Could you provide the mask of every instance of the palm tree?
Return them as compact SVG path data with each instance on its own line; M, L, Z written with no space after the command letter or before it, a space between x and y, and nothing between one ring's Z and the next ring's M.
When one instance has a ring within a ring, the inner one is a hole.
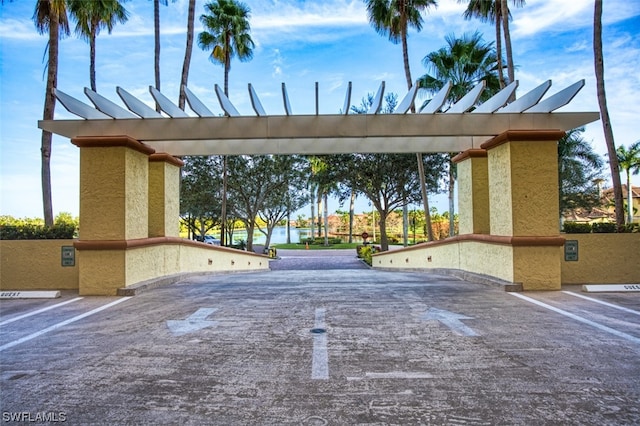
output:
M192 53L194 30L195 6L196 0L189 0L187 27L187 35L185 53L182 70L180 87L178 104L179 108L184 109L186 96L184 88L187 86L190 63Z
M600 201L598 189L593 187L592 183L598 179L603 165L603 160L582 136L585 128L578 128L568 131L558 142L558 177L559 199L559 212L562 217L564 212L578 208L588 209L597 205Z
M57 85L58 60L59 48L59 38L63 35L69 35L69 27L65 0L38 0L32 18L39 34L49 34L48 46L47 79L43 114L43 120L50 120L54 119L55 102L54 89ZM44 220L46 226L53 226L53 212L51 192L51 178L50 167L52 136L50 132L43 130L41 141L41 155L42 169L41 174L43 197Z
M630 146L628 150L622 145L617 148L616 152L619 165L626 173L627 197L627 223L629 224L633 222L633 203L631 179L631 174L637 175L640 171L640 139Z
M116 22L124 24L128 19L128 13L119 0L96 0L92 1L78 0L68 0L68 5L70 14L76 21L75 33L81 38L87 40L90 46L90 83L92 91L96 91L96 68L95 64L96 50L96 38L101 29L106 28L110 34Z
M480 99L487 100L501 89L496 65L497 57L492 43L484 43L480 33L476 32L472 35L466 34L461 38L456 38L453 34L446 36L447 46L426 55L423 59L423 63L429 72L418 79L418 85L433 94L440 90L448 81L452 83L448 98L448 103L453 104L459 100L475 86L484 80L486 85ZM451 153L449 157L449 235L454 236L454 189L456 177L456 170L455 165L451 160L455 154Z
M402 43L404 65L407 88L411 89L413 82L410 71L407 40L408 28L413 28L419 32L422 28L423 21L421 13L428 10L432 6L437 6L436 0L365 0L369 19L374 28L379 34L388 36L390 41L395 44Z
M620 175L620 169L617 157L613 132L607 106L605 85L604 78L604 64L602 44L602 20L603 4L602 0L595 0L594 15L594 62L597 90L597 94L602 124L607 148L613 186L613 190L615 206L616 223L619 230L624 226L624 210L622 189Z
M423 21L421 13L428 10L431 6L437 7L437 0L365 0L370 23L379 34L388 36L390 41L396 44L402 42L404 68L408 91L414 84L411 76L408 53L407 35L409 26L421 32ZM417 164L424 209L428 217L429 207L426 185L426 178L423 163L422 153L416 153ZM433 241L433 236L430 223L428 229L428 239ZM412 106L412 113L416 108Z
M242 62L252 59L254 43L250 35L250 27L249 22L250 8L243 3L233 0L216 0L205 5L205 9L209 12L209 15L201 15L200 19L205 29L198 37L199 46L204 50L211 50L210 60L224 65L224 92L228 97L228 76L232 57L237 56Z
M496 47L500 85L501 89L507 85L502 72L503 68L502 57L502 28L504 28L504 35L507 54L507 70L509 78L509 82L514 82L515 76L510 35L508 22L511 15L506 0L458 0L459 3L468 2L467 8L463 14L465 19L478 18L485 23L490 21L495 23L496 40ZM525 5L525 0L512 0L512 4L516 7L521 7Z
M220 63L224 66L224 92L228 97L228 76L232 57L237 56L242 62L252 59L254 43L250 35L249 15L251 10L243 3L233 0L216 0L205 5L205 9L210 13L201 15L200 19L205 29L198 37L198 44L204 50L211 50L210 60ZM223 236L226 219L227 185L227 165L226 156L223 156L223 183L222 206L222 226L221 235ZM224 244L224 237L222 237L222 244Z

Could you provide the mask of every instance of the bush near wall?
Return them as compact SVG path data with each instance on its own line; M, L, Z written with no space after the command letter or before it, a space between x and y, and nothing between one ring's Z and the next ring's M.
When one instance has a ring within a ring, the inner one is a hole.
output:
M599 233L617 233L616 224L611 222L599 222L591 224L587 223L567 221L563 226L563 230L565 233L572 234ZM638 223L633 223L629 224L626 224L620 232L623 233L628 233L639 232L640 228Z
M78 220L73 218L67 213L61 213L56 218L52 227L46 227L43 220L38 218L34 219L30 218L22 219L17 219L10 216L0 216L0 240L26 240L49 239L72 239L77 232L78 224Z

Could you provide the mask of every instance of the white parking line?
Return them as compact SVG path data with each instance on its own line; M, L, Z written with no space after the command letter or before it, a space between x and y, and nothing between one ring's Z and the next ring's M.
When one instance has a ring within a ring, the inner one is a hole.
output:
M640 315L640 312L604 301L589 297L583 295L568 291L561 291L566 294L567 294L584 299L610 307L626 312L631 313L636 315Z
M31 312L13 318L0 322L0 326L2 326L13 322L22 319L50 310L67 304L83 299L83 297L78 297L73 299L53 305Z
M628 334L603 325L587 319L583 318L571 313L523 295L518 293L510 292L509 294L527 301L573 319L575 320L594 327L598 329L625 339L637 344L640 344L640 338Z
M4 345L0 346L0 351L10 348L35 338L54 330L99 312L108 308L115 305L125 301L132 297L124 297L95 309L90 311L53 325L49 327L24 337L8 343Z
M328 360L327 341L325 318L325 314L326 312L324 308L317 308L315 312L315 317L314 330L319 332L314 333L312 367L312 373L311 378L316 379L325 380L329 378Z

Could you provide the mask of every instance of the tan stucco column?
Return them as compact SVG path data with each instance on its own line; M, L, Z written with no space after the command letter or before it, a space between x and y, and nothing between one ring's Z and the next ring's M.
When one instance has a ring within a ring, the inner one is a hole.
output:
M81 295L115 295L118 288L125 286L127 282L127 256L126 249L128 241L148 238L148 191L149 165L148 156L154 153L153 149L127 136L114 137L80 137L72 139L72 143L80 148L80 224L79 239L75 245L78 252L79 278L79 291Z
M488 168L487 151L483 149L469 149L454 157L452 161L457 164L458 198L459 224L459 234L489 234L490 230L489 197Z
M502 243L502 256L506 256L510 259L497 259L496 262L512 261L512 282L521 282L524 290L559 289L561 284L561 247L564 241L559 235L559 196L558 181L557 142L565 133L559 130L536 130L534 131L506 131L480 146L487 150L488 162L490 233L498 241L509 241L506 245Z
M180 206L179 197L179 191L180 169L184 164L181 160L166 153L157 153L149 156L149 187L148 191L149 197L148 213L149 221L149 237L179 237L179 210Z

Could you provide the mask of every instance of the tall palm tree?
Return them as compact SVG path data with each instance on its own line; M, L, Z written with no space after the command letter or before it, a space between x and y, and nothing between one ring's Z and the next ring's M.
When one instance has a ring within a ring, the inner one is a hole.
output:
M91 1L81 0L67 0L70 14L76 21L75 33L81 38L87 40L90 46L90 83L92 91L96 91L96 68L95 64L96 50L96 38L102 28L106 28L109 34L117 22L124 24L128 19L128 13L119 0L95 0Z
M367 10L370 23L379 34L388 36L390 41L396 44L402 42L404 68L408 91L413 86L413 82L410 70L407 39L408 29L413 28L419 32L423 24L422 13L428 10L430 6L437 7L437 0L364 0L367 6ZM428 217L429 207L422 153L416 153L417 164L425 216ZM432 230L429 222L427 229L429 240L433 240ZM416 108L412 107L412 113Z
M228 76L232 58L237 56L240 61L247 61L252 58L254 43L250 35L250 27L249 23L250 9L245 4L235 0L216 0L204 5L208 14L201 15L200 19L205 29L198 37L198 44L204 50L211 50L210 60L224 65L224 92L228 97Z
M195 4L196 0L189 0L187 26L187 33L185 53L182 70L178 104L179 108L184 110L186 95L184 89L187 85L193 46L195 10Z
M459 100L475 86L484 80L486 85L480 100L487 100L501 89L496 65L497 59L493 44L484 42L480 33L476 32L472 34L466 34L461 38L456 38L453 34L446 36L447 46L426 55L423 59L423 63L429 72L418 79L418 85L433 94L440 90L448 81L452 83L448 98L449 104L453 104ZM456 176L456 165L451 161L455 153L450 153L449 158L449 235L454 236L454 191Z
M640 139L630 146L628 150L622 145L617 148L616 152L619 165L624 171L626 175L627 195L627 223L633 223L633 194L631 182L631 174L637 175L640 171Z
M211 50L210 60L224 65L224 92L228 97L228 76L232 57L237 56L242 62L252 59L254 43L250 35L250 27L249 22L250 8L243 3L233 0L216 0L205 5L205 9L209 14L200 15L200 20L206 30L198 35L198 44L204 50ZM221 235L224 235L224 228L226 220L227 186L227 165L226 156L223 156L223 185L222 208L222 226ZM223 236L221 244L224 244Z
M624 227L624 210L622 189L620 175L620 170L617 157L613 132L607 106L605 85L604 78L604 63L602 43L602 20L603 4L602 0L595 0L594 13L594 39L593 43L594 53L594 64L597 88L597 94L602 124L608 153L613 189L615 208L616 222L618 229Z
M39 34L48 34L48 49L47 78L43 116L43 120L50 120L54 119L55 102L54 89L57 85L57 81L59 46L59 37L70 34L65 0L38 0L32 18ZM50 132L43 130L41 141L41 157L42 167L41 174L43 201L43 209L45 226L53 226L53 212L51 192L51 178L50 167L52 136Z

